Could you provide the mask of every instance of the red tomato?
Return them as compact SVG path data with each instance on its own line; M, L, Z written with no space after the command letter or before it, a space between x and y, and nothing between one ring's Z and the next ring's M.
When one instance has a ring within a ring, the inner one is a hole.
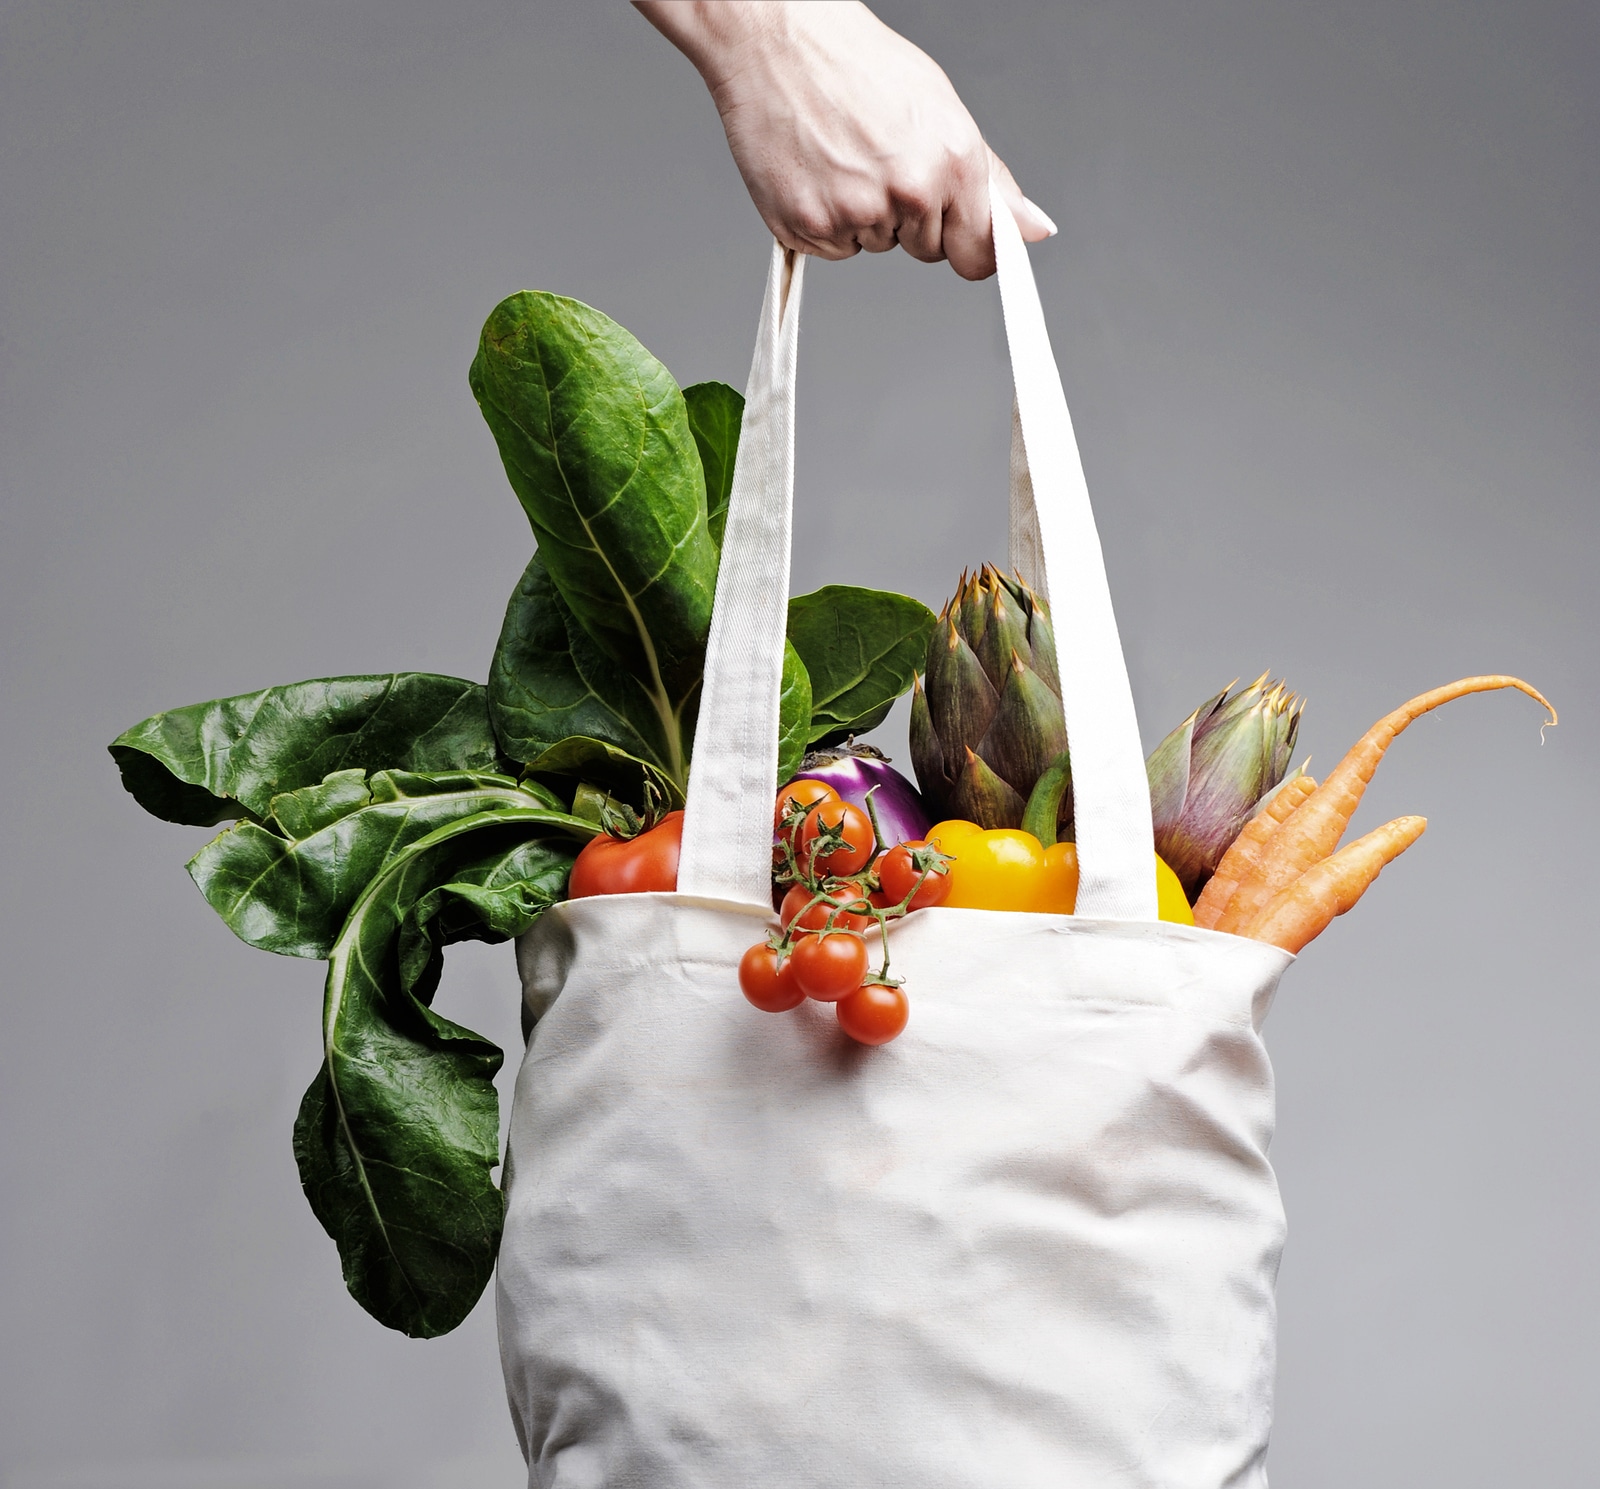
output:
M805 934L798 938L791 955L795 980L808 996L819 1001L832 1002L844 997L859 987L868 969L868 957L865 944L859 936L844 934L817 935Z
M774 811L774 833L782 829L792 801L804 808L810 808L822 802L839 799L837 791L825 782L809 779L801 779L787 784L778 789Z
M909 1003L903 988L869 984L861 987L836 1003L836 1015L839 1025L850 1038L865 1045L880 1045L895 1039L906 1027L909 1016Z
M834 929L865 931L876 923L871 916L843 909L836 911L826 903L811 904L813 892L804 885L797 884L790 887L782 902L779 917L786 928L797 923L801 930L822 930L830 914L834 915ZM850 903L857 899L864 900L868 897L858 883L848 882L832 893L832 897Z
M682 810L671 812L656 826L631 839L619 839L603 833L591 840L579 853L570 875L568 894L570 899L609 894L675 890L684 816Z
M851 803L837 800L823 802L809 812L802 825L798 847L801 867L820 875L847 876L858 872L868 864L877 841L867 812ZM819 849L813 857L812 846L823 835L824 829L837 827L842 831L843 841L830 849Z
M779 964L776 951L766 943L758 943L749 948L742 957L739 969L740 986L748 1001L760 1010L774 1013L788 1011L805 1001L806 994L794 980L792 955Z
M915 840L897 845L886 852L876 865L883 893L889 905L899 905L911 894L908 910L932 907L943 902L950 892L951 880L947 869L933 869L924 876L913 860L914 851L927 846L923 841Z

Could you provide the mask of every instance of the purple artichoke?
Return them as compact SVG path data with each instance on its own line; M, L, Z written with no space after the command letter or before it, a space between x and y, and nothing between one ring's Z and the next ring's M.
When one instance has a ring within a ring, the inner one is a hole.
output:
M1269 686L1266 675L1230 698L1231 685L1199 707L1158 745L1147 760L1156 851L1176 873L1192 904L1242 827L1284 780L1295 747L1303 704L1280 683Z

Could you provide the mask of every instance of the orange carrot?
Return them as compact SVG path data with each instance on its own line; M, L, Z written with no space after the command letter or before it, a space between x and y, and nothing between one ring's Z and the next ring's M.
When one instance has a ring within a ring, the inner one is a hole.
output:
M1303 773L1285 782L1266 805L1250 819L1226 851L1193 907L1196 926L1212 929L1239 884L1256 865L1267 843L1283 820L1295 810L1316 787L1317 781Z
M1307 870L1292 884L1277 894L1245 930L1244 935L1296 953L1323 931L1334 917L1351 910L1386 865L1422 836L1427 820L1419 816L1407 816L1395 819L1359 839Z
M1272 837L1254 871L1241 881L1213 929L1236 933L1253 921L1276 895L1334 851L1388 746L1410 723L1440 705L1470 693L1516 687L1548 708L1552 725L1558 721L1555 710L1538 691L1522 680L1504 674L1469 677L1420 695L1379 720L1348 752L1317 789L1295 810Z

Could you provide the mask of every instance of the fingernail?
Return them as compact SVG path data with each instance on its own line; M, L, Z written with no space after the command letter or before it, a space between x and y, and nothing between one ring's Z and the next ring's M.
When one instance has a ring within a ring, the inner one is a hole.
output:
M1040 227L1044 228L1049 236L1055 236L1058 232L1058 228L1051 218L1035 203L1030 199L1023 197L1023 204L1033 215Z

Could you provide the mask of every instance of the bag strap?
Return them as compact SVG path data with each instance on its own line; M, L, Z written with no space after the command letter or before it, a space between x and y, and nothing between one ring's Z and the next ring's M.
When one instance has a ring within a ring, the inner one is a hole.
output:
M1050 601L1065 719L1072 759L1074 814L1080 873L1077 914L1105 919L1156 920L1157 911L1151 807L1136 714L1081 458L1025 245L1007 205L991 179L990 193L997 272L1015 388L1012 455L1012 564L1023 571L1037 562L1039 587Z
M1156 906L1150 805L1135 712L1081 462L1025 246L1008 208L991 181L991 205L1000 290L1015 383L1011 495L1012 564L1051 602L1066 723L1073 756L1075 821L1080 863L1079 915L1110 919L1155 920ZM681 893L769 906L772 816L792 513L796 352L803 259L775 245L752 368L727 517L689 785L678 882Z
M750 374L725 524L688 789L678 877L679 893L770 906L773 801L776 785L781 673L786 631L792 524L795 390L799 314L805 259L775 242Z

